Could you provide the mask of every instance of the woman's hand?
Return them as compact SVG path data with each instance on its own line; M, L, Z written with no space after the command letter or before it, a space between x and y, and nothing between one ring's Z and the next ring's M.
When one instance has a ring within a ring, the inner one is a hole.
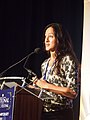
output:
M67 87L62 87L62 95L70 98L73 99L76 97L77 93L71 89Z
M34 80L33 84L34 84L41 88L46 89L47 89L47 86L48 84L45 80L41 79L37 79L35 80Z

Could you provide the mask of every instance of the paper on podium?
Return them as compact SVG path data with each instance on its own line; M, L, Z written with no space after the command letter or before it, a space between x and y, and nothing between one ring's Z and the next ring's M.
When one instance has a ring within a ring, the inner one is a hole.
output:
M9 77L0 77L0 88L3 89L11 88L11 87L15 86L15 87L19 85L22 86L23 82L26 78L22 77L11 76Z

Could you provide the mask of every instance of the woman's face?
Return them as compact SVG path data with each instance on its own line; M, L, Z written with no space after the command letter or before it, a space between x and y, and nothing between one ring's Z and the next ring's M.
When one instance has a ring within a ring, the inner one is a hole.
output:
M55 38L54 29L51 27L47 28L47 30L45 32L45 47L46 51L53 51L51 52L56 51L57 47L57 45L58 41L56 37Z

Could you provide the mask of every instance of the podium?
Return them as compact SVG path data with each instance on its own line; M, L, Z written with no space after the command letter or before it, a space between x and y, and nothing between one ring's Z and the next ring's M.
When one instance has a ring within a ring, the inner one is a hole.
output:
M1 79L0 77L0 81L1 89L3 85L3 89L11 88L11 87L15 86L15 92L14 107L13 120L41 120L40 118L41 116L43 104L44 99L52 99L52 97L46 94L42 89L36 88L30 88L27 86L31 84L32 86L32 82L31 80L28 84L26 81L26 78L22 77L2 77Z

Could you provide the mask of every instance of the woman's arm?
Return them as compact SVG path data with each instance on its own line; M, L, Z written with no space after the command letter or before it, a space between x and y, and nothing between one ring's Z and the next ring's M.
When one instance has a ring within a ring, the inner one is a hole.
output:
M63 96L67 97L71 99L74 99L76 95L76 92L71 89L70 88L57 86L53 84L47 83L45 80L41 79L39 80L38 80L34 83L41 88L42 88L51 92L53 92L57 94L59 94Z
M49 75L49 79L51 79L50 81L52 81L52 83L48 81L47 83L47 81L42 79L42 78L36 82L37 86L39 86L39 87L47 90L51 92L53 92L57 94L59 94L63 96L67 97L71 99L74 99L77 95L77 78L78 80L77 75L77 66L75 64L74 60L69 57L71 56L65 56L62 60L62 62L60 62L60 69L62 76L63 77L61 77L57 75ZM57 85L54 83L53 82L54 78L56 82L57 80ZM65 81L62 80L66 79L65 80ZM61 82L58 82L59 81Z

